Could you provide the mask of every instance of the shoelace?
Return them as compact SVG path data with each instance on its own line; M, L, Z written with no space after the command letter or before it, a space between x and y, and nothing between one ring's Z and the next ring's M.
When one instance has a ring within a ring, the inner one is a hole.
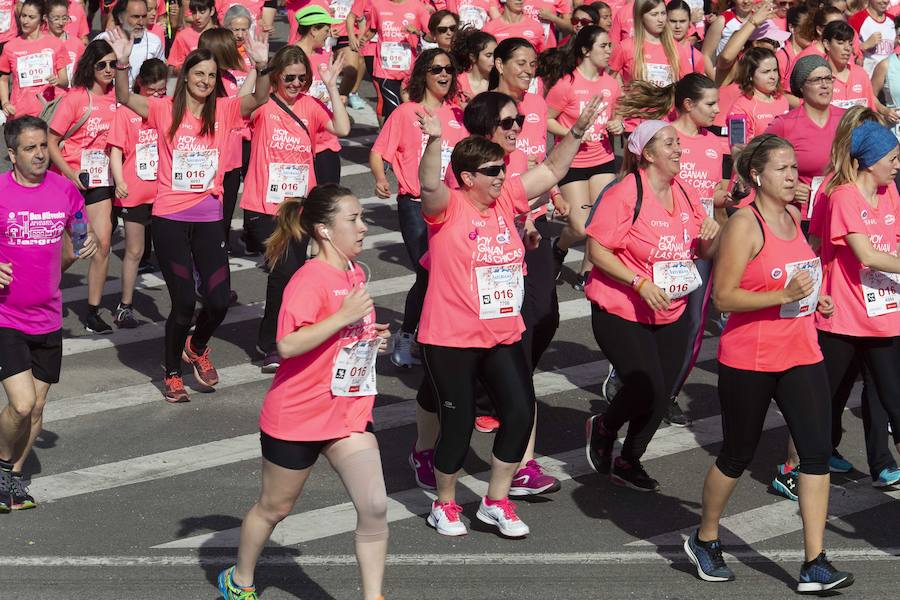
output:
M28 491L27 489L30 484L30 479L26 480L26 478L10 476L10 482L9 487L12 494L18 497L22 497L26 496Z
M516 505L508 499L505 499L493 505L498 506L503 510L504 516L507 520L517 521L518 517L515 511Z
M211 348L207 347L202 354L194 353L195 358L194 359L200 366L202 371L210 371L214 369L214 368L209 357Z
M119 308L117 311L116 320L121 321L126 320L124 319L133 317L133 308Z
M449 502L440 504L441 507L445 515L450 522L459 522L459 515L462 511L462 507L454 502Z
M725 567L725 562L723 557L721 544L718 540L713 542L708 543L706 547L709 556L712 562L714 568Z
M166 387L170 388L174 391L184 391L184 386L182 377L178 375L173 375L165 378L165 383Z

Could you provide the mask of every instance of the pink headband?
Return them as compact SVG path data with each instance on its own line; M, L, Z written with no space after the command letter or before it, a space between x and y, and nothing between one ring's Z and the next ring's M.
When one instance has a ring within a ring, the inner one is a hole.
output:
M661 129L671 124L660 120L648 120L640 123L635 129L629 138L627 146L629 151L638 156L642 154L643 150L647 144Z

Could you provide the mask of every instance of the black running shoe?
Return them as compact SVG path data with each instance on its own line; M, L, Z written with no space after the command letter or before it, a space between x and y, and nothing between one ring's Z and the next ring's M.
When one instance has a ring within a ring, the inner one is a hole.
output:
M112 333L112 327L100 317L99 312L89 311L84 322L85 329L90 333L104 335Z
M554 268L555 280L559 281L562 269L568 250L563 250L558 247L559 237L553 239L552 244L551 244L554 262Z
M704 581L715 582L733 581L735 577L733 572L726 564L722 555L722 547L719 539L707 542L700 541L696 529L684 543L685 551L692 564L696 567L698 576Z
M11 484L10 489L11 503L9 507L12 510L23 510L33 508L37 505L34 499L28 492L28 487L31 481L24 479L21 473L10 473L10 478Z
M584 291L585 286L588 275L588 273L582 273L577 276L576 280L573 284L573 289L577 291Z
M121 329L132 329L138 327L140 323L135 316L133 308L131 305L124 305L120 303L117 307L114 320L116 326Z
M673 399L672 403L668 407L667 415L664 417L664 421L668 424L677 427L688 427L692 422L690 418L684 413L678 404L677 399Z
M660 487L658 482L650 477L643 468L639 461L630 462L624 459L621 456L616 458L612 468L611 479L614 483L637 491L646 492L654 492L659 491Z
M159 268L153 263L149 261L141 261L138 267L137 273L140 275L146 274L150 274L159 271Z
M615 441L615 436L607 435L601 424L602 419L602 415L593 415L587 419L586 426L586 444L585 449L588 462L597 473L605 474L610 472L613 448Z
M855 580L851 573L838 571L826 558L825 552L822 552L817 558L802 565L797 588L797 593L818 593L830 590L849 587Z
M0 513L7 513L11 510L12 500L11 492L12 482L12 476L10 472L5 469L0 469Z

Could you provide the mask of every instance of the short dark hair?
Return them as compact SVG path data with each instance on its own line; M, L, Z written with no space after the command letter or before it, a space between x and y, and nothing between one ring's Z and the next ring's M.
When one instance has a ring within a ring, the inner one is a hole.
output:
M95 74L94 65L104 57L109 54L114 54L113 49L107 41L100 39L95 39L87 45L82 55L79 59L75 67L71 84L73 88L78 87L84 88L90 90L94 84L95 78Z
M22 4L22 9L26 6L31 6L38 11L41 17L42 18L46 17L48 12L48 8L46 2L43 0L24 0Z
M189 9L191 13L206 10L212 10L215 14L215 0L190 0L189 5Z
M428 23L428 30L433 36L436 32L436 29L444 18L448 16L452 17L456 23L457 27L459 26L460 20L457 14L445 9L446 10L438 10L430 16Z
M834 20L825 25L822 35L822 40L835 40L844 42L853 40L855 35L855 30L846 21L840 20Z
M18 143L19 137L23 131L31 129L37 129L47 134L48 132L48 127L47 123L38 117L26 115L7 121L4 127L4 137L7 147L11 150L16 151L18 147Z
M141 86L152 84L168 78L168 67L166 63L160 59L156 58L150 58L142 63L138 74L135 80L133 90L136 94Z
M475 172L483 162L503 159L505 155L501 146L483 136L471 135L456 144L451 155L451 166L458 181L462 183L461 172Z
M497 126L500 113L504 107L510 104L516 106L515 100L510 96L504 93L493 91L487 91L476 95L465 108L463 121L466 129L470 134L488 137L492 135Z

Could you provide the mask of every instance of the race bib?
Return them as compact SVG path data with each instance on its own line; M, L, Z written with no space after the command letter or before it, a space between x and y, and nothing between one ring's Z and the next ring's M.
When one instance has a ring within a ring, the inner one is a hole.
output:
M794 276L801 271L807 272L813 280L813 290L809 295L797 301L780 306L780 318L794 318L808 316L816 311L822 280L821 260L817 257L809 260L785 264L785 287L787 287Z
M524 298L524 280L521 262L512 264L484 266L475 268L479 301L479 318L483 320L515 316L519 314Z
M529 85L529 87L527 91L528 93L537 94L538 92L538 77L533 77Z
M269 174L265 202L278 204L291 197L304 197L307 193L309 178L309 166L305 164L281 163L269 163Z
M834 100L832 101L832 105L843 109L847 109L851 108L855 106L867 106L867 101L863 98L856 98L858 99Z
M339 349L333 369L331 384L331 391L336 396L367 396L377 394L376 383L376 361L381 340L375 340L361 340Z
M672 72L671 66L667 64L649 63L645 63L645 69L646 81L658 87L663 87L673 83Z
M149 142L136 144L135 167L139 178L146 181L153 181L157 179L158 159L158 153L157 142Z
M863 297L866 308L867 316L873 317L900 311L900 276L868 268L863 268L859 270Z
M4 32L9 31L11 24L12 10L0 10L0 33Z
M671 300L683 297L698 289L702 283L702 279L693 261L689 260L678 260L674 261L664 261L653 263L653 282L667 294Z
M343 21L345 21L352 7L353 0L332 0L330 4L334 17Z
M80 167L81 171L86 171L89 175L89 188L110 186L109 156L102 150L95 150L83 150L81 154Z
M201 192L211 189L218 166L218 151L214 149L200 149L196 150L173 150L172 167L172 189L176 191Z
M810 183L810 197L807 206L807 219L812 217L815 199L818 192L824 182L825 178L824 176L815 176Z
M483 9L479 7L470 5L459 6L459 15L462 26L468 25L476 29L481 29L487 20L487 12Z
M708 218L714 218L714 202L713 198L701 198L701 204Z
M542 25L544 36L543 40L545 41L549 39L551 34L551 27L550 23L546 22L541 22Z
M406 43L398 42L382 42L381 47L381 65L383 69L395 71L409 71L412 60L412 51Z
M19 87L28 87L44 85L48 83L49 78L53 73L53 51L48 49L39 53L31 54L17 58L17 71L19 83Z
M327 105L328 109L332 111L331 99L324 81L318 79L313 81L308 92L309 95L317 99Z

